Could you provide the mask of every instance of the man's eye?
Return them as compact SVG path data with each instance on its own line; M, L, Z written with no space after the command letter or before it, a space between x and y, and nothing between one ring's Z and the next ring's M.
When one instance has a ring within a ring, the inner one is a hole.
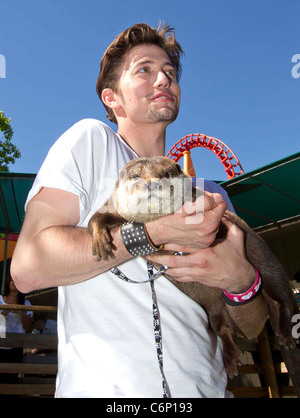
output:
M173 79L177 78L176 77L176 74L174 69L168 69L170 70L166 70L165 72L167 75L169 77Z
M139 72L143 73L147 73L151 71L150 70L148 67L144 67L140 69Z

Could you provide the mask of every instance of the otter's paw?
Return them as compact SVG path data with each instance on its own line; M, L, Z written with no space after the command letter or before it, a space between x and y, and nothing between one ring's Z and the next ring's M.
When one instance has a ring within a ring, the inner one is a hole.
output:
M96 228L93 228L92 237L92 251L93 255L97 257L97 261L105 260L108 258L108 254L112 249L110 243L111 240L110 235L106 227L98 228L100 227Z
M280 346L283 346L288 349L291 348L296 348L296 341L293 337L292 328L292 318L293 312L292 308L287 305L283 305L278 307L278 321L274 328L275 328L275 335Z
M223 356L224 364L228 377L231 378L238 375L238 365L240 365L240 363L239 358L241 353L240 352L237 347L231 347L227 349L229 350L223 350Z
M280 346L283 346L288 349L292 349L296 348L296 340L293 338L292 333L293 332L289 332L285 329L277 329L276 335L278 342Z

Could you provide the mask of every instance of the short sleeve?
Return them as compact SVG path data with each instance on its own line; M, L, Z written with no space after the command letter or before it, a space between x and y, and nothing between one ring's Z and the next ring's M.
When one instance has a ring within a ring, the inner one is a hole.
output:
M79 197L80 209L80 225L87 215L90 208L90 200L93 199L94 180L97 175L95 172L101 164L101 156L107 140L106 135L105 125L99 121L92 119L85 119L76 123L59 138L51 148L37 175L26 201L25 208L30 200L44 187L55 188L61 189L75 194ZM94 162L97 157L97 163Z

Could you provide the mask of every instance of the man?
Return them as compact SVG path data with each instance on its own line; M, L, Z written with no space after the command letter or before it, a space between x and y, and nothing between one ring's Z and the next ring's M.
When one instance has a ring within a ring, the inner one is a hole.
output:
M146 261L140 257L133 257L124 246L119 227L112 231L113 254L106 260L96 261L92 254L92 240L86 229L89 220L111 195L119 170L129 161L139 156L164 156L166 127L177 118L180 101L179 73L181 49L172 30L165 26L157 31L145 24L137 24L121 33L109 47L102 58L97 87L97 91L107 110L109 118L118 124L118 134L101 122L88 119L79 122L69 129L52 147L37 177L27 200L26 217L13 259L12 273L17 284L23 292L54 286L59 286L58 321L59 349L59 364L56 397L159 397L163 396L184 397L225 397L227 380L222 360L220 343L210 330L204 310L176 288L172 283L162 276L154 282L155 292L151 290ZM151 256L169 267L168 271L175 279L194 280L235 293L242 293L251 287L255 278L254 268L245 257L242 232L230 224L227 240L212 247L226 204L219 193L204 195L204 215L197 213L197 205L174 214L146 224L145 228L153 246L163 245L165 249L189 252L188 256ZM245 335L252 337L259 332L266 318L266 307L261 295L246 305L228 308L231 315ZM163 353L158 354L154 338L152 296L156 297L160 314ZM116 266L131 281L144 283L135 284L124 281L110 269ZM196 216L192 225L186 221L189 215Z

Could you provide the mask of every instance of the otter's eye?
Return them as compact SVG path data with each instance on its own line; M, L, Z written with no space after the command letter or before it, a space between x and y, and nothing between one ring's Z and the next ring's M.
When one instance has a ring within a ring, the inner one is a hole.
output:
M170 176L169 172L165 172L164 177L165 178L167 178L167 180Z
M141 177L137 174L136 173L133 177L133 179L137 180L138 179Z

